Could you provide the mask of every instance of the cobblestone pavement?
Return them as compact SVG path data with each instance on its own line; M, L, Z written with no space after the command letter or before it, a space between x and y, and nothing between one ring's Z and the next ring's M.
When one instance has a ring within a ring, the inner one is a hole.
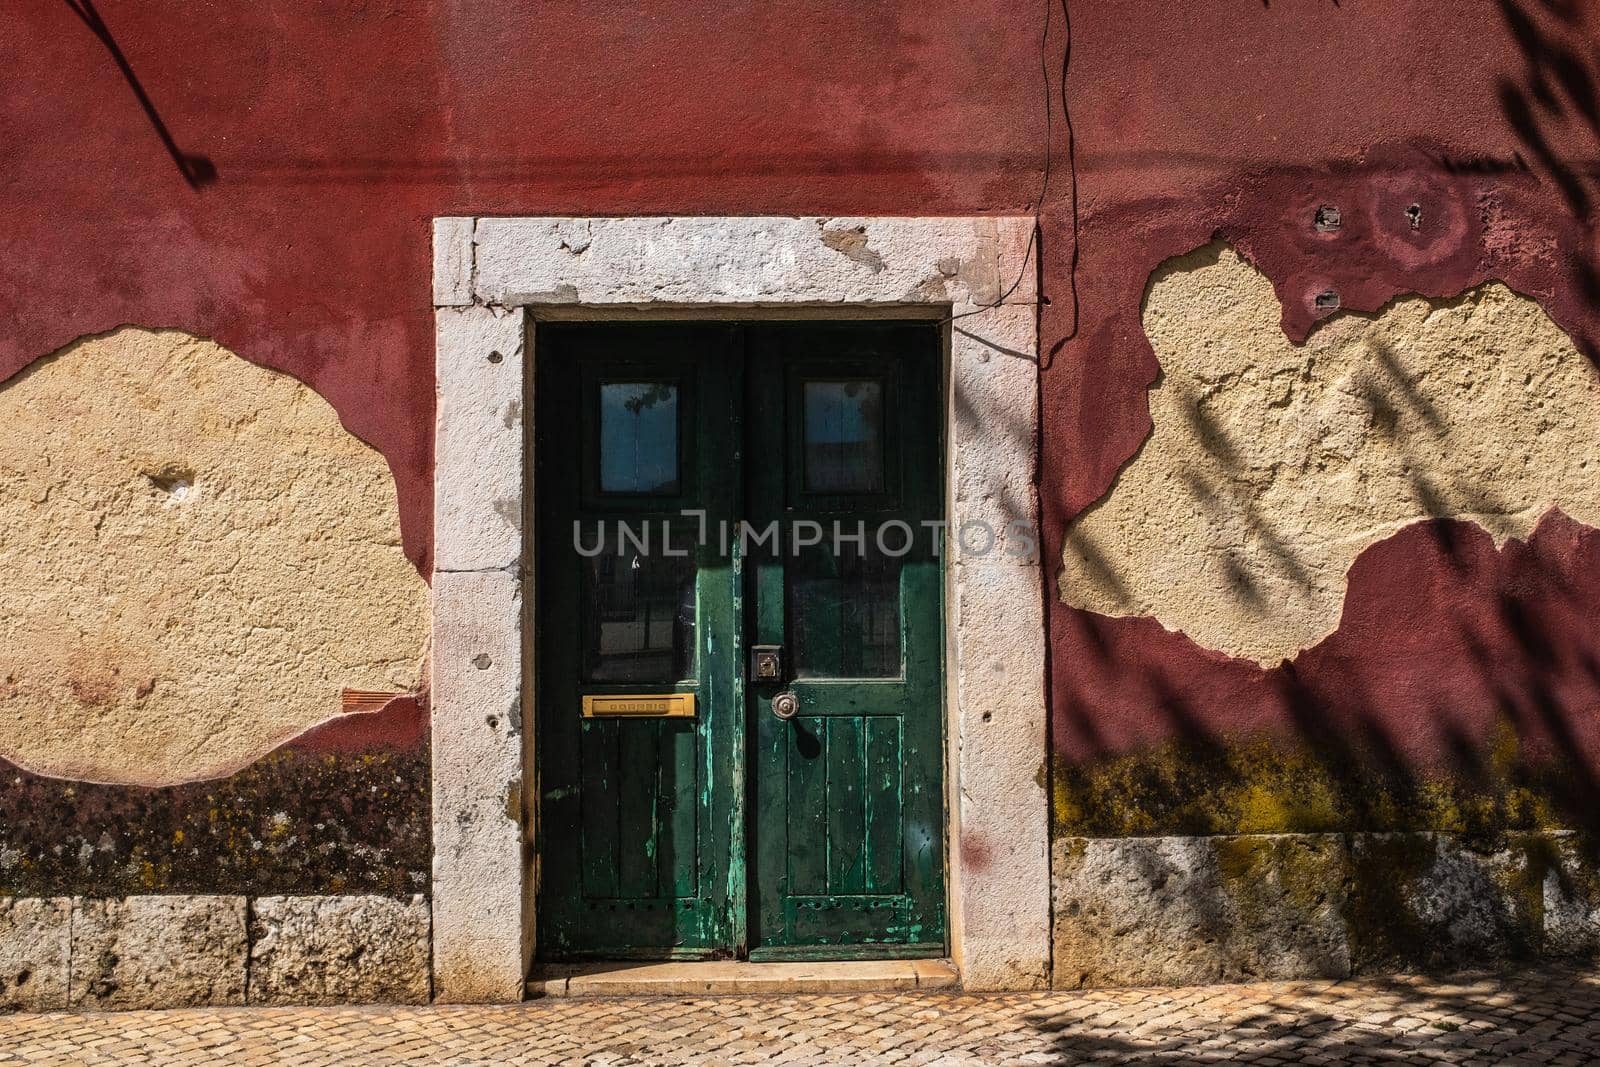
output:
M999 996L928 993L748 997L550 999L503 1007L253 1008L0 1016L0 1064L291 1064L296 1066L412 1064L846 1064L1348 1064L1436 1063L1561 1065L1600 1063L1600 970L1559 967L1503 978L1432 980L1402 978Z

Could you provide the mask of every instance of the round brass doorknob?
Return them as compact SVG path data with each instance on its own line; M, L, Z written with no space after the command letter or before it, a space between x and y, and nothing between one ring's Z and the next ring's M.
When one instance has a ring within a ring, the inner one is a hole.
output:
M791 691L786 691L778 694L772 698L771 707L774 715L781 720L791 720L798 714L800 703L797 696Z

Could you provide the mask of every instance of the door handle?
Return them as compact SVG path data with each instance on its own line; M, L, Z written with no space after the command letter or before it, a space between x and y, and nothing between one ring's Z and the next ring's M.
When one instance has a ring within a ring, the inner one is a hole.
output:
M773 697L771 701L771 708L775 717L784 721L792 720L798 714L800 703L796 693L786 690Z

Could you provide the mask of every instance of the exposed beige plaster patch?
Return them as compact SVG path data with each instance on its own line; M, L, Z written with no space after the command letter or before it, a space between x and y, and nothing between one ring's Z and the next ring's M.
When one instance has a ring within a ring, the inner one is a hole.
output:
M1583 523L1600 526L1600 383L1592 366L1535 302L1492 282L1451 300L1399 299L1376 315L1340 314L1319 325L1304 345L1290 344L1279 326L1280 308L1268 280L1224 245L1216 244L1166 263L1152 278L1142 319L1163 372L1149 396L1154 432L1105 498L1078 518L1068 532L1060 590L1065 602L1107 615L1150 615L1208 647L1271 665L1337 629L1348 569L1362 550L1413 522L1437 516L1473 520L1497 538L1524 537L1552 506Z
M402 553L394 485L384 458L345 431L331 407L308 387L183 333L127 328L73 345L0 386L0 754L36 772L70 778L155 785L225 775L338 711L340 689L405 690L415 687L428 626L426 586Z

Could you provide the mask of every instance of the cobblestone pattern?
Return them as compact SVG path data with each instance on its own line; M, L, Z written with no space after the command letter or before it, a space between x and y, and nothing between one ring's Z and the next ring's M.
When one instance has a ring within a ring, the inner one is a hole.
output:
M675 1065L796 1064L1220 1064L1593 1064L1600 1058L1600 971L1563 966L1517 976L1443 981L1400 978L996 996L933 993L703 998L560 998L491 1007L251 1008L0 1016L0 1064L325 1065L453 1064L468 1067L509 1064Z

